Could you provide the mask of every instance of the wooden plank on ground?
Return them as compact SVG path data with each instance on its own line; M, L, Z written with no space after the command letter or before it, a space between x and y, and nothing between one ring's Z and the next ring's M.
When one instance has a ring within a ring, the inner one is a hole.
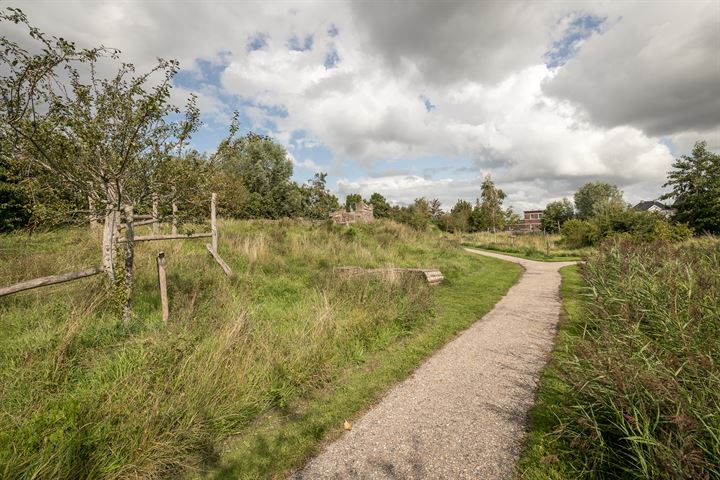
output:
M390 274L415 274L420 275L431 285L439 285L444 279L444 277L440 270L427 268L406 268L392 267L368 269L359 267L349 267L339 267L334 269L341 274L351 276L365 274L387 275Z

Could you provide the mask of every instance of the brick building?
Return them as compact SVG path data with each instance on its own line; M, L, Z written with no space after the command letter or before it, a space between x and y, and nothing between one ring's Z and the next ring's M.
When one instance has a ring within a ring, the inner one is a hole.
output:
M543 212L543 210L528 210L523 212L523 217L517 226L516 231L526 232L541 231L541 223Z

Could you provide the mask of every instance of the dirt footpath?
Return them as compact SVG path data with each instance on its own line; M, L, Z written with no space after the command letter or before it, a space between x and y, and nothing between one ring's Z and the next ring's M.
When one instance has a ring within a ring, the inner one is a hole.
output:
M559 293L560 277L558 269L571 263L537 262L504 255L467 249L470 252L519 263L526 269L522 278L490 312L422 364L412 376L395 387L374 407L355 423L353 429L331 444L302 470L292 475L292 479L387 479L482 478L493 479L510 478L523 441L527 414L532 405L539 374L551 350L560 310Z

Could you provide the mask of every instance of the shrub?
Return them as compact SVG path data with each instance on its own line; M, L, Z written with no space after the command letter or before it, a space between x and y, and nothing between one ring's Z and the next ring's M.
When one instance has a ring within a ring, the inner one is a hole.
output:
M599 233L595 224L589 221L583 220L571 219L564 223L561 228L562 243L568 248L581 248L591 246L595 244L599 237Z

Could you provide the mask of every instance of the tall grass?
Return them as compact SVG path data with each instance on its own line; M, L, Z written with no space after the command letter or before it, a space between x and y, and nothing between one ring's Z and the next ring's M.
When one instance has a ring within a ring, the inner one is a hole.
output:
M289 415L291 408L324 392L327 405L338 404L335 411L315 412L313 436L303 436L292 456L286 449L268 466L264 464L263 476L274 475L302 459L342 415L350 416L418 361L418 352L425 355L463 327L480 317L518 277L517 269L492 260L469 257L457 244L434 233L420 233L390 222L348 228L291 221L224 222L220 224L220 253L237 275L229 280L208 255L200 241L137 244L136 257L138 274L134 296L135 317L127 329L119 320L113 299L104 294L103 279L96 277L0 299L0 478L172 478L184 471L211 468L222 456L227 438L254 434L268 415ZM0 236L0 276L4 283L99 264L98 243L84 228L26 237L21 235ZM435 290L415 278L379 279L370 277L343 279L334 275L331 268L344 265L375 266L426 266L440 268L449 280ZM171 316L167 326L161 321L154 264L159 249L166 251ZM338 403L332 390L345 384L345 377L360 379L353 385L363 402ZM392 374L375 378L373 388L363 390L362 371L390 368L386 361L403 367ZM384 354L415 337L422 341L392 357ZM267 452L253 452L255 464Z
M720 478L720 241L708 238L679 244L661 243L639 245L626 240L611 241L603 245L582 271L586 289L579 308L570 309L571 321L564 324L560 343L553 362L546 372L534 416L535 428L519 472L526 478L655 478L659 479Z

